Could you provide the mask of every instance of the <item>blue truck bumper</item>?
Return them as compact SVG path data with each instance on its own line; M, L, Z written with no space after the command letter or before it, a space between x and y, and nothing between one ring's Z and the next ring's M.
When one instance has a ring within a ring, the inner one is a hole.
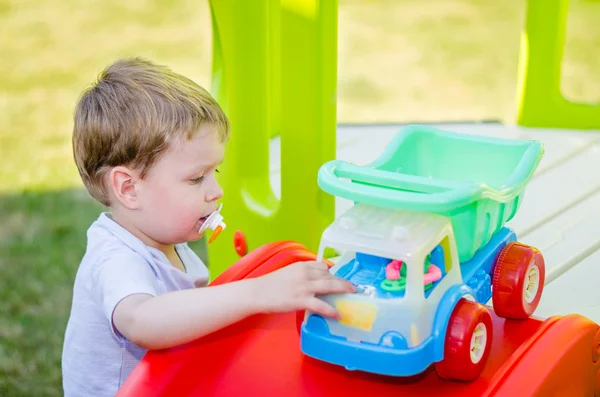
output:
M427 369L432 363L442 358L435 357L434 340L430 337L417 347L407 349L405 340L399 340L400 336L396 334L396 343L392 346L385 346L366 343L348 341L344 338L329 334L328 327L324 319L317 315L311 315L301 329L301 350L306 355L328 363L342 366L349 370L356 370L391 376L410 376L418 374Z

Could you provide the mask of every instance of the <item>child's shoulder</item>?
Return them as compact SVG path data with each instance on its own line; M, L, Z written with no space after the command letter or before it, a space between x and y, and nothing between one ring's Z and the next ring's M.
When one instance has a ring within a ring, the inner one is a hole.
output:
M117 223L112 220L109 213L101 213L97 219L89 226L87 233L87 246L83 261L93 264L108 260L112 257L127 257L140 260L147 261L151 259L146 246L137 238Z
M83 286L86 290L104 291L104 293L112 293L120 289L129 291L134 286L144 285L149 286L154 290L159 271L154 257L145 245L137 238L110 218L109 214L103 213L89 226L87 234L87 244L85 252L78 269L75 284Z

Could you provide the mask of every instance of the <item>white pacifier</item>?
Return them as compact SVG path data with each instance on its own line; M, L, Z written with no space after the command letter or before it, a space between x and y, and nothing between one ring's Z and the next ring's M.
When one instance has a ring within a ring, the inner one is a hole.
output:
M208 229L214 230L209 240L209 243L212 243L221 232L226 228L226 224L223 221L223 217L220 213L223 204L220 204L219 208L211 214L205 221L199 230L197 234L201 234Z

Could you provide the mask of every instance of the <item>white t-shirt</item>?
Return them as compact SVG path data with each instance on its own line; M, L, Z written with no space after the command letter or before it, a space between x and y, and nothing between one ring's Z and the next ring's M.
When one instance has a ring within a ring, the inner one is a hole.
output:
M187 271L181 271L170 264L163 252L147 245L111 219L107 213L102 213L88 230L87 249L77 273L74 285L72 307L65 335L62 358L63 389L65 397L84 396L104 397L114 396L146 351L125 338L112 326L112 313L117 304L127 296L140 293L156 296L171 291L206 286L209 278L208 269L196 254L185 244L176 245L176 250Z

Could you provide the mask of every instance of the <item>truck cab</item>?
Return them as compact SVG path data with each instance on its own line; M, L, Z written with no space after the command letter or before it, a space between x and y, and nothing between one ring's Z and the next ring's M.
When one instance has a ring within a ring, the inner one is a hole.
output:
M332 249L340 254L330 272L352 282L356 287L356 293L326 295L319 297L337 308L342 315L341 319L330 319L308 312L305 319L303 347L305 351L318 351L321 358L337 342L356 345L354 349L362 348L379 352L387 350L395 352L418 352L424 348L433 349L433 332L439 305L449 289L463 283L452 227L448 219L439 215L392 209L358 203L329 226L323 233L317 259L322 260L326 249ZM385 369L379 368L375 371L397 374L419 372L428 361L416 359L410 354L404 354L406 361ZM363 360L361 365L344 365L349 369L361 369L368 361L379 367L377 360ZM314 335L329 346L325 349L319 342L311 344L310 339ZM331 356L327 361L335 362Z
M357 204L332 224L323 234L317 260L321 260L327 247L342 254L330 272L349 281L356 285L356 293L328 295L321 297L340 311L343 317L338 321L326 320L331 335L342 337L356 342L387 346L394 341L407 347L417 346L431 334L437 306L448 287L462 282L451 226L446 218L436 215L389 209L361 204ZM441 277L432 281L426 277L430 266L435 266ZM395 271L400 277L387 277Z

